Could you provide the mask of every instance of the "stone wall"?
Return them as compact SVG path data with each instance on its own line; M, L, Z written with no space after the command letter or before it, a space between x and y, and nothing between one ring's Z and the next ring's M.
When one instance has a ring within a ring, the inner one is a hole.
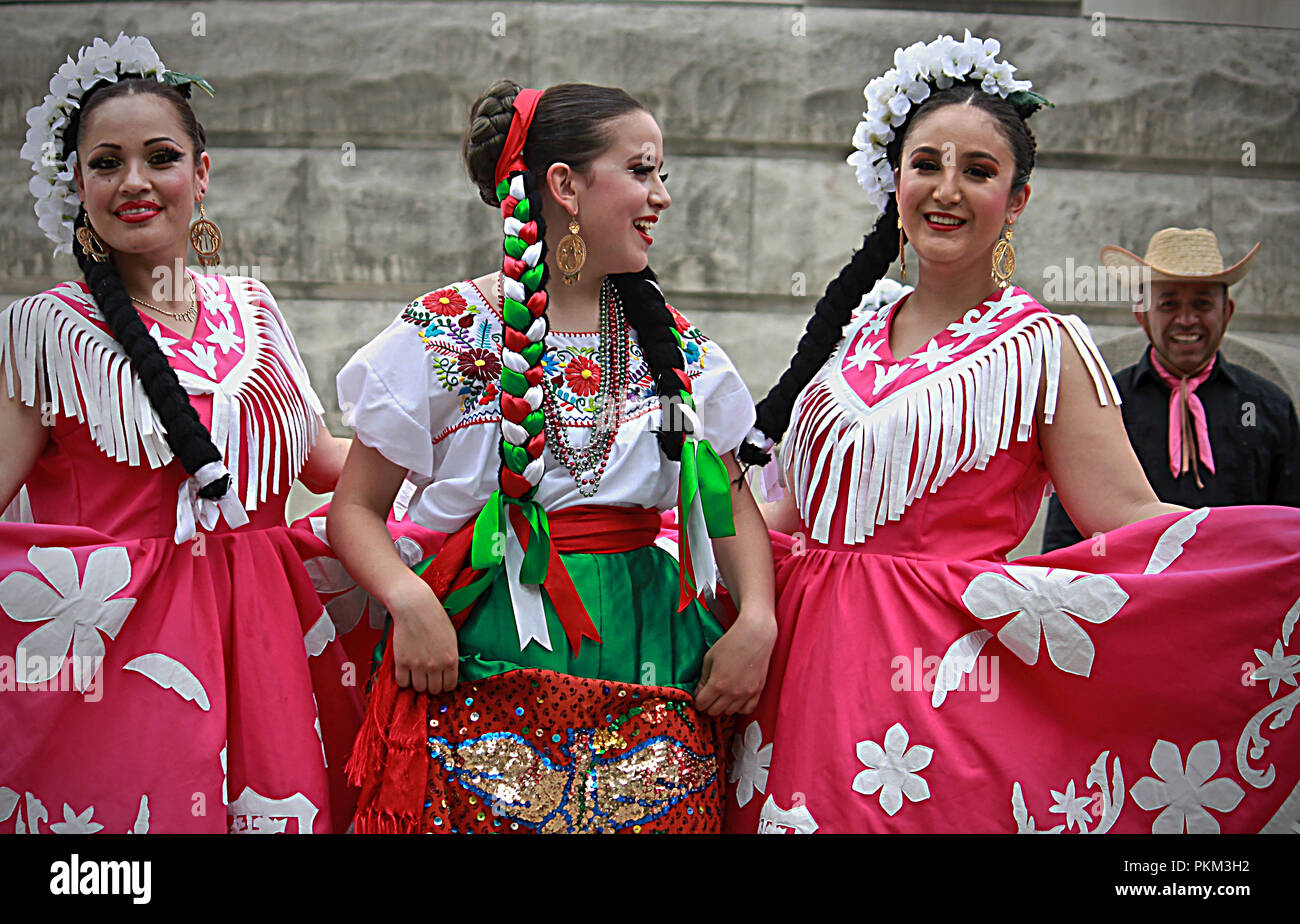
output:
M1300 73L1300 31L1281 28L1107 19L1084 16L1082 4L1044 0L981 4L992 13L769 3L223 2L0 4L0 146L11 153L0 158L0 291L12 299L76 273L70 258L54 259L35 225L20 148L25 118L61 58L95 35L144 32L171 66L207 76L218 96L195 103L210 138L213 173L208 212L224 228L224 261L254 267L281 300L322 397L333 408L333 373L413 295L494 268L499 245L495 214L479 202L457 159L467 104L502 74L534 87L575 79L622 86L650 106L663 128L674 203L661 225L651 257L672 300L727 347L757 394L766 389L783 366L817 294L868 230L864 199L844 161L862 106L862 84L888 66L894 46L963 29L1000 38L1005 53L1057 106L1033 119L1041 153L1030 205L1017 229L1018 282L1039 294L1052 267L1097 264L1099 246L1114 242L1141 253L1150 234L1165 225L1211 225L1234 262L1258 239L1266 242L1250 276L1233 291L1239 307L1232 328L1262 344L1300 345L1300 279L1293 256L1300 248ZM1060 298L1052 305L1122 331L1129 323L1127 310L1087 299ZM1280 351L1279 366L1294 361L1295 349Z

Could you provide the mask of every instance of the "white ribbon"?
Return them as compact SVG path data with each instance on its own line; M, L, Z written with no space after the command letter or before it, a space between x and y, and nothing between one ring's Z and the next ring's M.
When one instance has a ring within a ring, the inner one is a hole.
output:
M523 584L519 578L524 558L524 550L514 530L508 526L505 531L505 567L521 652L534 640L548 651L553 650L546 621L540 585Z
M500 279L504 296L521 303L526 303L527 298L526 291L522 283L502 273Z
M691 563L697 586L697 591L701 591L712 597L716 595L716 584L717 572L712 543L709 535L700 492L697 490L688 513L685 526L689 539Z
M526 197L523 179L522 175L517 175L510 179L509 190L509 194L518 200L523 201Z
M522 255L521 260L531 268L536 266L540 258L541 250L544 242L539 240L526 248Z
M249 518L233 486L220 498L215 500L202 497L198 493L202 484L206 484L229 473L219 461L204 466L192 477L185 479L178 490L177 519L173 542L179 545L194 538L200 525L206 531L211 531L222 516L232 530L249 523Z
M522 355L512 350L507 347L503 347L501 351L501 358L506 367L517 373L522 374L526 372L529 367L529 365Z

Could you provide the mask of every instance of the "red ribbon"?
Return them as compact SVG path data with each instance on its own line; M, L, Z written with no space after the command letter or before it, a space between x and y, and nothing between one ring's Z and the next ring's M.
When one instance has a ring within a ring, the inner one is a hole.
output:
M661 521L658 511L636 507L614 507L607 505L580 505L549 514L551 542L548 570L543 586L553 605L573 651L578 653L583 638L601 641L582 601L560 558L560 553L612 553L627 552L653 544L658 534ZM469 559L474 523L472 519L449 538L422 576L440 598L452 591L468 585L483 574L470 568ZM517 507L510 505L510 520L525 550L528 542L527 524ZM454 626L459 628L469 616L468 610L449 615Z
M542 91L534 89L520 89L513 103L514 114L507 135L504 147L498 158L495 173L495 182L498 184L513 172L526 170L522 157L522 150Z

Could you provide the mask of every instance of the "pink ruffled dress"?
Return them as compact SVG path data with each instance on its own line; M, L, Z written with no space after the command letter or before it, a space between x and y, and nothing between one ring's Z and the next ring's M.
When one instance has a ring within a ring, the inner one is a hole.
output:
M1300 667L1300 512L1278 507L1201 509L1142 521L1048 555L1005 561L1034 519L1049 481L1034 416L1041 386L1046 418L1054 417L1062 340L1077 346L1103 405L1120 400L1085 327L1077 318L1052 315L1023 290L1010 287L972 310L908 358L889 353L890 321L902 300L861 316L797 403L781 457L804 526L800 534L776 538L779 635L761 705L738 723L732 750L727 828L734 832L1247 832L1300 830L1300 725L1293 720Z
M7 392L48 413L49 443L26 481L32 523L0 523L0 832L331 832L347 828L355 799L342 772L357 727L369 663L348 657L337 640L339 619L355 625L366 608L329 552L322 529L284 526L285 500L315 441L321 410L291 336L268 290L250 278L197 276L202 307L191 339L145 319L234 476L239 502L220 511L187 495L187 474L172 454L139 380L82 283L70 282L10 306L0 319ZM241 507L249 522L231 529Z

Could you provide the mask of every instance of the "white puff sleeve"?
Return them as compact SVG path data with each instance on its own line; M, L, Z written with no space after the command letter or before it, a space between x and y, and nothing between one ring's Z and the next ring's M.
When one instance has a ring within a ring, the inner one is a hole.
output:
M399 317L351 358L337 375L337 390L344 423L355 431L357 438L395 464L427 479L433 476L434 466L433 429L441 417L454 412L457 402L434 379L418 328Z

